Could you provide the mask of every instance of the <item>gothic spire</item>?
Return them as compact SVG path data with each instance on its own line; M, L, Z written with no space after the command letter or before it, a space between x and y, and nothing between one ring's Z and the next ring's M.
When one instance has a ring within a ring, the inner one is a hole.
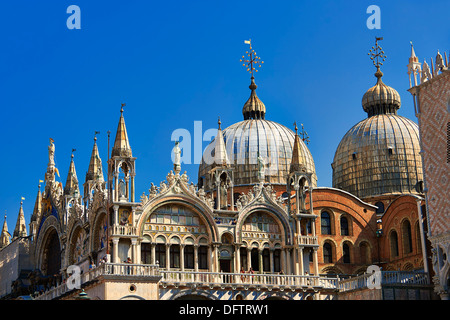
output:
M116 156L131 157L132 153L127 134L127 132L123 115L123 108L126 104L122 104L121 110L121 114L116 134L114 145L112 151L112 157Z
M104 181L103 173L102 168L102 162L99 153L97 145L97 139L95 135L94 140L94 144L90 160L88 171L86 174L86 181L92 180L96 180L102 182ZM96 134L98 133L97 131Z
M296 172L300 171L300 169L305 167L302 161L301 145L300 138L298 134L298 128L296 122L294 122L295 132L294 144L293 149L291 162L290 167L290 173Z
M226 150L226 146L224 140L223 133L221 127L221 123L220 118L219 116L218 123L218 129L217 134L215 138L215 148L214 161L215 165L221 166L225 166L229 163L228 158Z
M10 235L8 231L8 228L6 218L6 214L5 212L4 221L4 222L2 230L0 237L0 248L3 248L10 244Z
M75 168L74 159L74 155L72 151L70 166L64 190L64 194L67 195L74 195L75 193L79 194L79 188L78 181Z
M26 226L25 217L23 209L23 198L20 204L20 207L18 216L14 232L13 233L13 239L15 238L22 237L26 237L27 235L27 231Z

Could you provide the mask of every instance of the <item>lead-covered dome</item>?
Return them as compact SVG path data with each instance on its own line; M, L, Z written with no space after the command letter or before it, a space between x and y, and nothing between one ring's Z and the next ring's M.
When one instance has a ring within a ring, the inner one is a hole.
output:
M251 185L259 182L259 174L258 155L262 158L265 165L264 179L266 183L285 185L290 168L294 144L295 132L278 123L264 119L265 110L257 106L265 106L257 96L255 91L257 87L252 76L251 94L243 109L244 121L236 123L223 130L223 135L227 156L228 165L233 168L234 186ZM199 169L199 185L203 185L208 190L212 185L208 174L214 168L214 164L209 164L204 160L210 158L209 152L214 157L216 143L214 139L205 150ZM299 163L305 168L308 173L312 173L312 184L316 187L317 179L313 158L305 143L300 139Z
M291 130L280 124L272 121L259 119L254 119L238 122L223 130L223 135L226 147L229 162L234 168L234 186L255 184L258 183L258 154L263 158L266 167L265 174L265 182L273 184L286 184L291 162L294 142L295 133ZM300 140L300 147L301 161L306 168L307 172L313 173L313 184L315 187L317 180L315 169L314 162L311 154L304 142ZM199 178L206 177L212 166L202 162L199 169ZM211 144L215 143L213 139Z
M387 86L381 81L382 72L378 69L375 75L378 79L377 84L366 92L362 101L363 108L368 114L368 118L353 126L343 137L336 151L332 165L333 171L333 187L347 191L363 199L381 195L401 193L420 193L420 184L423 179L422 163L420 153L420 147L418 126L412 121L404 117L397 115L397 111L400 107L400 97L395 89Z

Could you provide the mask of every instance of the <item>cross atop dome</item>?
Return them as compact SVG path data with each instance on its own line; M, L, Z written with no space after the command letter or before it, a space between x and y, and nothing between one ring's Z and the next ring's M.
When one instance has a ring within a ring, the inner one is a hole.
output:
M266 110L265 106L261 100L257 96L255 91L257 87L254 80L254 72L259 71L255 68L259 67L264 63L261 59L252 48L251 44L251 40L245 40L244 43L249 45L249 51L245 51L248 56L247 60L244 55L243 55L240 61L245 63L242 65L247 67L247 71L251 74L251 83L249 87L252 91L250 97L244 105L243 110L244 120L253 119L264 119Z
M244 55L242 57L241 62L245 62L242 65L247 67L247 71L251 74L251 78L254 79L253 71L257 72L259 71L255 68L257 67L261 68L261 67L264 62L265 61L261 61L261 58L257 56L255 51L252 49L251 40L252 39L248 40L245 40L244 43L249 45L249 50L251 51L246 51L247 56L248 55L249 59L246 59Z
M368 54L374 65L377 69L377 71L374 75L379 79L381 78L383 74L380 70L380 66L382 65L386 58L387 57L378 42L379 41L383 40L383 37L376 37L375 46L373 46L370 50Z

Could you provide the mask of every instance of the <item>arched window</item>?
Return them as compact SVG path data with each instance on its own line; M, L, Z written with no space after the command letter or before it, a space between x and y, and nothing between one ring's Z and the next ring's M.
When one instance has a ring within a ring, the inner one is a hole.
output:
M349 234L349 228L348 219L344 216L343 215L340 219L341 231L341 235L348 236Z
M273 253L274 265L274 272L280 272L281 270L281 249L275 249Z
M391 257L398 257L399 254L398 249L398 238L397 233L395 230L390 233L390 241Z
M194 246L192 245L186 245L184 249L184 268L189 269L194 269Z
M412 251L412 244L411 227L410 223L408 220L404 220L402 224L402 237L404 253L411 253Z
M330 214L327 212L325 211L321 213L321 233L324 234L330 235L331 233L331 221Z
M170 267L173 268L180 268L180 246L178 245L172 244L170 247Z
M158 263L159 261L159 265L161 268L165 268L166 266L166 245L164 244L157 244L155 250L155 258Z
M344 243L343 246L343 263L350 263L350 248L348 244L346 243Z
M151 244L149 243L142 243L141 246L141 263L146 264L151 264Z
M419 221L417 221L415 225L416 240L416 244L418 253L420 253L422 252L421 237L420 229L419 225Z
M323 255L324 263L332 263L332 248L330 243L326 242L323 246Z
M206 246L200 246L198 249L198 257L199 269L208 269L208 247Z

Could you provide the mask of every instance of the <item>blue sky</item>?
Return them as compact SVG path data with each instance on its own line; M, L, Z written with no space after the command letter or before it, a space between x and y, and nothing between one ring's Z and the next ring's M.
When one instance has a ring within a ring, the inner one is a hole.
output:
M21 197L25 197L24 208L28 224L33 209L39 180L43 180L48 160L47 148L50 136L55 140L57 167L65 184L72 148L76 148L75 161L79 181L83 184L92 151L94 132L99 130L98 143L104 166L107 159L107 131L111 130L114 139L122 103L126 103L124 114L133 155L137 157L136 198L150 187L150 181L159 184L172 168L170 155L173 144L171 134L175 129L184 128L193 134L195 121L202 121L203 131L217 127L217 116L221 117L223 129L242 120L242 107L249 96L250 77L238 60L247 49L244 40L251 38L254 48L265 64L256 75L257 91L267 110L266 119L278 122L292 129L294 121L304 124L311 140L309 147L315 162L319 186L331 186L331 163L339 141L350 128L366 116L361 106L361 98L365 91L375 84L374 68L367 54L377 36L385 37L381 44L388 57L382 68L384 82L397 90L403 100L399 114L416 121L410 95L407 68L411 40L420 60L434 58L438 49L449 52L450 28L442 13L450 11L450 1L254 1L250 4L242 1L92 1L84 0L30 1L3 1L0 5L0 89L2 108L0 131L2 137L3 181L0 186L0 213L7 211L9 231L13 232ZM377 4L381 10L381 30L369 30L366 25L368 5ZM66 25L68 6L74 4L81 8L81 30L69 30ZM196 182L198 165L183 165L192 180Z

